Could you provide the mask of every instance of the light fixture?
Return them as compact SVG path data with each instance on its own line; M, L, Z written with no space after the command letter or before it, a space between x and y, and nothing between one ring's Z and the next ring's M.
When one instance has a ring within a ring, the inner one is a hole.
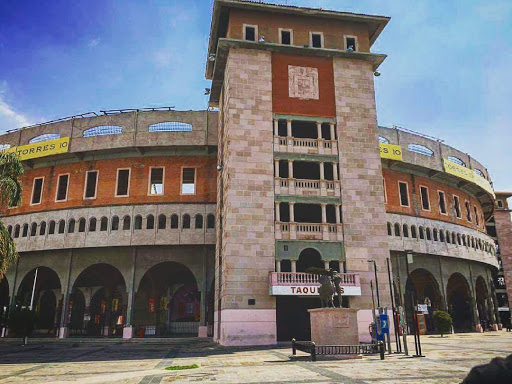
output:
M222 165L220 164L218 164L216 168L218 169L216 170L220 172L221 170L222 172Z
M209 54L208 60L212 62L215 61L216 57L216 56L215 54L211 54L210 56Z
M376 77L378 77L382 74L380 72L376 70L374 73L375 78Z
M258 41L260 42L258 43L265 43L265 37L263 36L261 36Z

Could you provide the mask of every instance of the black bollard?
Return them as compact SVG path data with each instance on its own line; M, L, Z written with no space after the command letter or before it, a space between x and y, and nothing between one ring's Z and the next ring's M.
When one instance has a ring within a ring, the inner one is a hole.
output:
M296 340L294 337L292 340L292 354L295 355L296 355Z
M379 341L378 346L380 355L380 359L383 360L385 359L385 350L383 342Z
M316 362L316 346L315 342L312 342L311 353L311 357L313 362Z

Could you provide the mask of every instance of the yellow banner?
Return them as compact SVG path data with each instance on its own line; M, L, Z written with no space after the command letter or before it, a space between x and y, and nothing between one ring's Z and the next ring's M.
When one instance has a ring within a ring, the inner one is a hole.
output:
M391 159L394 160L403 161L402 149L401 146L392 144L387 144L379 143L380 147L380 154L381 158Z
M454 175L465 180L469 181L478 185L489 193L494 196L494 192L492 187L490 183L484 178L478 174L473 170L460 165L449 160L444 158L443 161L444 168L447 173Z
M15 153L19 156L20 160L26 160L59 154L63 153L67 153L69 149L69 137L65 137L59 139L47 141L15 147L5 150L6 153Z

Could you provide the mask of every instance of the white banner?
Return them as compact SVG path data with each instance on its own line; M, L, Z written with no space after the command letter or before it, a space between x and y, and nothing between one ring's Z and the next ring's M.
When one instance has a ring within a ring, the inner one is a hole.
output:
M317 285L310 285L284 286L277 285L273 286L270 286L269 295L281 295L304 296L319 296L318 289L321 287ZM342 294L344 296L361 296L361 288L358 286L341 286Z

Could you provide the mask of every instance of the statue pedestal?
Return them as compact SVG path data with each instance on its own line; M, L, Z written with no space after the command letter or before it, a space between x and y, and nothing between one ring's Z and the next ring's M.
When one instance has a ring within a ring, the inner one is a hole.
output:
M359 345L359 339L357 317L358 309L348 308L320 308L316 309L309 309L311 326L311 340L318 345Z

